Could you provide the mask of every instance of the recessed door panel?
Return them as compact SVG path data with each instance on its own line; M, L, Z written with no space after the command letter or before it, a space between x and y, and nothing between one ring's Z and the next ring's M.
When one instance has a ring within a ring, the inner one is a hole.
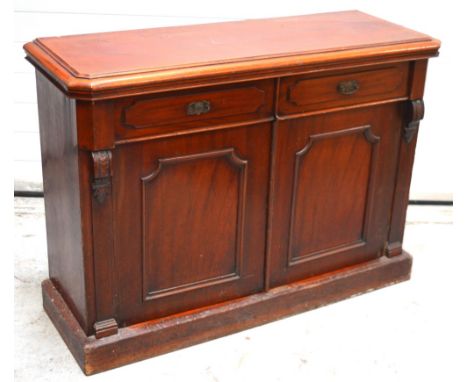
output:
M240 158L233 148L223 149L182 156L160 159L155 170L148 175L142 178L143 250L143 278L144 300L151 299L234 280L241 277L242 246L244 231L243 223L247 181L247 160Z
M380 256L384 246L390 214L392 183L395 175L397 150L401 129L401 105L393 104L280 121L276 128L272 196L273 203L270 207L271 227L269 239L270 274L272 286L327 272Z
M292 264L331 251L362 245L366 239L365 227L367 206L371 201L374 189L373 182L375 165L380 137L373 135L370 124L357 127L326 133L311 134L305 146L295 154L289 241L289 263Z

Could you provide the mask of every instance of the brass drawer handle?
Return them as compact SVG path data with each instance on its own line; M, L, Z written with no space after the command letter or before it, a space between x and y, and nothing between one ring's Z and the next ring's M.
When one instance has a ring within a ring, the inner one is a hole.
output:
M337 89L340 94L347 95L351 95L358 91L359 89L359 85L358 81L354 80L351 80L347 81L343 81L339 83L338 82Z
M193 115L198 115L202 114L207 113L211 110L211 106L210 101L206 100L201 100L203 101L198 101L189 103L186 108L186 114L190 116Z

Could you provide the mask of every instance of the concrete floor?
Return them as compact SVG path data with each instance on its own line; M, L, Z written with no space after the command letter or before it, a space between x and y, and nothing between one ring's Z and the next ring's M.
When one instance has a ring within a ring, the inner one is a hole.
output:
M465 328L468 317L463 309L467 300L461 285L465 272L459 252L455 251L452 223L452 207L411 206L409 210L405 242L405 249L414 255L413 275L410 281L266 325L90 377L94 381L146 380L169 381L358 381L410 381L419 380L468 381L468 374L465 368L468 338ZM77 381L86 379L42 309L40 282L47 277L47 260L43 200L38 198L16 198L15 277L15 381Z

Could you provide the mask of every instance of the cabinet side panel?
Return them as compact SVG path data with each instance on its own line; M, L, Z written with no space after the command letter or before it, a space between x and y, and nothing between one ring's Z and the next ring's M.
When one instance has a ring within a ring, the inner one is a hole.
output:
M82 326L86 328L86 318L87 314L85 292L80 205L80 193L75 115L75 101L67 97L40 73L36 70L42 163L46 220L49 272L49 276L56 286Z

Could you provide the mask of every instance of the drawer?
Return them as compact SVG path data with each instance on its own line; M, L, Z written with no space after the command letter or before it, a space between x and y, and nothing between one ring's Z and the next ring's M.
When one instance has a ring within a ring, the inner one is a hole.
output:
M247 121L273 116L273 97L274 91L273 80L268 80L232 85L219 86L188 91L182 91L172 92L150 97L141 97L119 101L114 108L117 128L116 132L117 138L129 138L137 136L151 135L199 127Z
M299 113L339 107L362 103L406 97L408 93L408 63L369 69L357 69L324 75L306 75L294 76L281 79L279 102L279 114Z

